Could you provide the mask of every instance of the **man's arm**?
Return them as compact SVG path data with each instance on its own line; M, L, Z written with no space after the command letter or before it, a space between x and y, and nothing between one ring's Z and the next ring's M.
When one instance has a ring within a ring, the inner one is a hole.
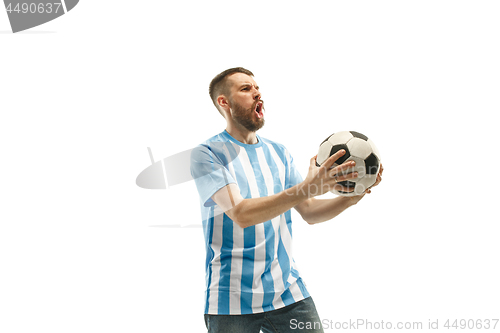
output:
M321 199L311 198L302 202L298 205L294 207L308 224L314 224L327 221L334 218L348 208L356 204L364 195L363 193L362 195L350 197L344 197L340 196L330 199Z
M223 211L236 223L243 228L261 223L280 215L310 198L323 194L335 187L340 190L347 191L353 191L337 184L337 182L352 179L357 177L357 173L351 173L346 175L338 176L341 172L353 166L354 162L350 161L331 169L330 168L335 162L339 158L345 154L345 150L341 150L329 158L320 168L315 165L316 160L316 156L311 159L308 175L303 182L277 194L265 197L247 199L243 199L237 185L233 183L226 186L221 189L212 196L213 201L220 206Z
M270 196L247 199L243 199L237 185L233 183L228 185L221 189L212 196L213 201L217 203L233 221L243 228L265 222L291 209L308 198L307 194L299 188L300 184L279 193Z
M358 203L367 193L371 193L371 188L378 185L382 179L383 166L381 166L375 183L361 195L349 197L344 197L340 196L332 199L322 199L310 198L302 202L294 207L308 224L314 224L327 221L334 218L348 208Z

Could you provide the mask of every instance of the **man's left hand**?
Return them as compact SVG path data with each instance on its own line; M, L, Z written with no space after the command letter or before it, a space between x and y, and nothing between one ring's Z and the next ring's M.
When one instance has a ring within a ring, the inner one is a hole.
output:
M378 185L382 180L383 166L381 163L379 171L377 175L376 182L365 191L365 193L371 193L371 188L372 188Z

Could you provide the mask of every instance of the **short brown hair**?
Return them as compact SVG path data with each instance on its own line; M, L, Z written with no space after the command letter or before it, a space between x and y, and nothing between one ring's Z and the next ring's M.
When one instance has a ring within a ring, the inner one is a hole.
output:
M227 78L231 75L237 73L242 73L251 76L255 76L252 72L244 68L240 67L228 69L214 77L209 86L209 94L211 99L213 103L220 112L219 107L217 103L217 99L219 95L224 94L228 97L230 92L227 83Z

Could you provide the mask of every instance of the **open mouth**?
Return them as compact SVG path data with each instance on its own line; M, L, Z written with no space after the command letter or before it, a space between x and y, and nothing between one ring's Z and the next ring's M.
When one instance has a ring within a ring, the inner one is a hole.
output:
M256 114L259 119L263 118L263 101L259 101L256 103L255 110Z

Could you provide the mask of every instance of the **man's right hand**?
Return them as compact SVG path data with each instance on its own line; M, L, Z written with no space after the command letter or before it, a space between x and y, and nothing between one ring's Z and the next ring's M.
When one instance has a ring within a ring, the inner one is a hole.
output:
M305 180L302 182L300 190L305 193L311 198L325 193L334 189L338 191L349 192L354 191L354 188L348 188L338 183L343 181L355 179L359 176L357 172L348 173L344 174L346 170L355 166L355 161L348 161L338 166L332 168L336 161L346 153L343 149L330 156L319 168L316 164L317 155L311 158L308 174Z

